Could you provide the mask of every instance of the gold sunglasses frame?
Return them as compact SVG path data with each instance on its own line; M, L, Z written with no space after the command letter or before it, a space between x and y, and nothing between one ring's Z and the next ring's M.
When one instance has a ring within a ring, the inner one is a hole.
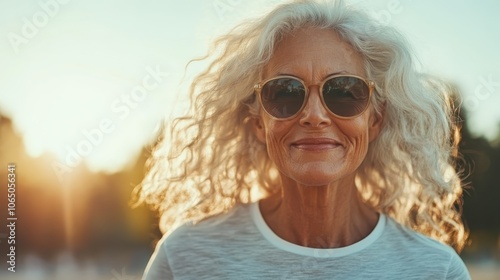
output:
M307 86L305 82L301 79L295 76L287 75L282 75L270 78L258 83L254 85L254 89L257 93L260 104L263 110L272 118L278 120L288 120L293 118L297 116L303 110L307 103L309 99L309 87L314 86L319 86L320 98L322 105L326 108L328 112L337 118L344 119L351 119L356 117L362 114L366 111L369 106L372 94L374 90L375 84L374 82L360 76L347 74L336 74L328 76L319 83L313 84ZM351 77L356 78L361 80L368 86L369 90L369 95L367 104L363 110L359 114L352 116L346 117L337 115L329 109L324 100L323 93L323 87L325 83L329 80L338 77ZM275 80L280 79L285 78L297 80L304 86L305 90L305 100L302 105L300 109L294 114L288 117L284 118L280 118L273 115L267 111L262 102L262 97L261 92L264 85L269 82Z

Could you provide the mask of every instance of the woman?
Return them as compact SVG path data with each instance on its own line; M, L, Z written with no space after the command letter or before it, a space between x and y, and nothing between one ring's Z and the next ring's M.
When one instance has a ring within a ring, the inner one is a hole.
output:
M278 7L262 19L239 26L215 44L221 48L206 71L196 78L191 89L191 114L176 120L156 148L148 175L142 185L140 198L161 213L160 225L165 235L158 244L144 275L144 279L468 279L469 275L462 261L450 245L460 252L467 237L460 216L454 206L461 196L461 184L452 162L457 143L450 99L443 86L416 72L406 42L399 33L390 27L377 25L367 15L340 2L324 3L298 1Z

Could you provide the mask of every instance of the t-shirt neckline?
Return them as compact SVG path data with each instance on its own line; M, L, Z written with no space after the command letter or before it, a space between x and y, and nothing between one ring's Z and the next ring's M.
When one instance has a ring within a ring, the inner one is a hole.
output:
M266 223L260 211L259 202L255 202L250 205L251 216L257 228L267 241L279 249L299 255L308 256L318 258L330 258L341 257L353 254L366 248L375 242L382 234L386 224L386 216L382 214L379 214L379 218L377 224L370 234L363 239L351 245L345 247L324 249L305 247L286 241L275 234Z

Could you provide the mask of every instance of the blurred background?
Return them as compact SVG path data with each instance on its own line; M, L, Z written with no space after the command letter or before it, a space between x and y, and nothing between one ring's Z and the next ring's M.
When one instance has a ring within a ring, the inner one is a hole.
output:
M205 54L212 40L242 20L257 17L283 1L245 0L176 1L134 0L84 0L1 0L0 8L0 130L0 279L139 279L157 241L161 236L157 226L157 217L143 206L131 208L132 191L144 175L144 165L158 136L161 121L177 116L186 110L186 89L193 76L204 67L203 63L193 63L186 69L187 61ZM436 75L452 83L462 95L461 112L463 123L461 151L471 172L466 179L470 186L465 192L463 213L471 234L469 245L461 255L475 279L497 279L500 274L500 99L500 55L497 49L500 42L500 23L496 13L500 8L500 1L468 1L352 0L347 2L367 10L382 23L398 27L408 38L414 47L420 70ZM8 164L16 166L16 273L9 272L7 261L9 229L7 192Z

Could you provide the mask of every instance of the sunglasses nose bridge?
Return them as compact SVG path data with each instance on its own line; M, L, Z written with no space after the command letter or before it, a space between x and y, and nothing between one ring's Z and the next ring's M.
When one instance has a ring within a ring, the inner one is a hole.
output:
M321 82L315 82L308 85L304 85L304 86L308 92L307 97L305 101L304 107L308 104L310 99L313 98L315 103L317 101L316 105L323 108L324 110L328 111L328 109L324 103L323 96L323 83Z
M316 125L322 123L328 123L330 119L329 116L329 112L324 103L321 96L321 86L317 84L309 85L307 88L308 93L301 113L301 123L306 124Z
M301 82L305 88L308 88L306 89L311 90L311 88L315 88L319 91L322 86L322 82L320 81L312 81L309 83L304 82L306 81L301 81Z

